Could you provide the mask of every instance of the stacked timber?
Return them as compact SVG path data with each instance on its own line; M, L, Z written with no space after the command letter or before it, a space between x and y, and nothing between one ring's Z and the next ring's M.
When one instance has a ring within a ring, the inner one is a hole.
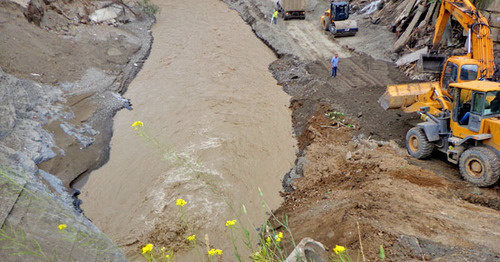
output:
M497 63L500 63L499 59L500 47L500 1L490 1L488 4L488 2L482 6L479 7L481 13L488 19L492 33L494 44L494 49L497 57L496 58Z

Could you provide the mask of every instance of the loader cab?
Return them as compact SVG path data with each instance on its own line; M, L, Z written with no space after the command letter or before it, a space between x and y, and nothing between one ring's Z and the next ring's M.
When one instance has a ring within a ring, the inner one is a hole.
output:
M454 97L453 88L450 87L450 84L454 83L458 83L480 79L479 62L476 61L467 57L455 56L448 59L441 75L441 84L442 88L446 94L450 98Z
M349 4L346 2L331 2L330 11L330 17L331 21L340 21L347 20L349 17Z
M491 118L496 118L500 117L500 83L485 81L468 81L470 82L453 84L451 86L454 90L453 115L452 117L453 121L459 125L458 127L462 127L474 132L480 132L482 128L482 123L484 119ZM468 132L461 132L465 134Z

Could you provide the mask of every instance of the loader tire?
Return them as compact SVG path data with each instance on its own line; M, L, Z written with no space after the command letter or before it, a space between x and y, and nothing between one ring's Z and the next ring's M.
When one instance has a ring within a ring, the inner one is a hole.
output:
M330 23L328 19L324 19L322 24L323 30L328 31L329 29L329 25Z
M415 127L410 129L407 133L406 138L406 145L408 153L412 156L418 159L424 159L429 157L432 153L434 149L434 144L430 143L427 138L423 129L419 127Z
M459 165L461 174L465 180L479 187L485 187L490 186L494 184L499 180L500 174L500 160L498 155L492 150L486 147L474 147L467 150L461 155Z

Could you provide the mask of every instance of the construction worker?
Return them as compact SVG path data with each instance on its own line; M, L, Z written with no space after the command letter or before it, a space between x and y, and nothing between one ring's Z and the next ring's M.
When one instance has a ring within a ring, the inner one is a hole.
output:
M337 75L338 65L339 59L338 54L334 54L336 55L333 57L331 61L332 71L332 77L336 77Z
M274 24L277 24L278 16L278 11L276 8L273 14L272 19L272 20Z

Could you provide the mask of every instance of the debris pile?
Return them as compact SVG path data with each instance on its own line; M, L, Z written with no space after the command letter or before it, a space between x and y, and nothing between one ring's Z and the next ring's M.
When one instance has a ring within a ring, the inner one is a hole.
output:
M135 11L128 5L121 0L113 1L72 1L68 2L63 0L48 1L38 0L34 0L29 2L25 10L24 15L29 21L42 28L59 32L69 32L72 26L80 24L103 24L114 25L132 22L139 18L142 13ZM138 4L135 8L141 8Z
M428 52L433 40L435 25L439 16L441 4L439 1L427 0L389 0L382 4L377 1L372 2L371 4L377 3L379 10L371 13L370 18L373 23L379 23L385 25L392 32L396 33L396 38L392 47L392 51L399 54L400 58L396 63L408 75L413 75L415 79L420 77L415 75L414 76L420 55ZM447 55L461 55L467 53L466 46L467 33L456 19L452 16L443 36L438 52ZM499 47L500 41L498 34L500 28L500 18L499 14L500 5L494 3L489 6L477 6L490 23L495 43L495 47ZM368 4L362 10L372 5ZM499 55L496 51L497 61Z

